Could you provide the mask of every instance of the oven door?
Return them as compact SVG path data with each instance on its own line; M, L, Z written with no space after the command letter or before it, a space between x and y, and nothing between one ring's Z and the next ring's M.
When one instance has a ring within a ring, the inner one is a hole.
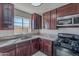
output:
M73 53L73 52L65 48L59 47L55 47L55 55L58 56L78 56L78 54L77 53Z

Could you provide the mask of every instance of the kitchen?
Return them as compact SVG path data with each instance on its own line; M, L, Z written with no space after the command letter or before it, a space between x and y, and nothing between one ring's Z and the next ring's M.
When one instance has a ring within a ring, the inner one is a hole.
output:
M79 54L79 27L78 29L79 25L79 3L0 3L0 56L78 56Z

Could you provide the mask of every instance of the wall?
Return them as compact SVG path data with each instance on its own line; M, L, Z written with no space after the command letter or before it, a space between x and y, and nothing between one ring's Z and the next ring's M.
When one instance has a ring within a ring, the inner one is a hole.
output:
M10 36L14 35L13 30L0 30L0 37L9 36Z
M18 16L26 18L31 19L31 14L28 13L17 9L14 9L14 15L17 16Z
M58 31L58 33L66 33L77 34L79 35L79 28L59 28Z
M57 33L68 33L75 34L79 35L79 28L60 28L56 30L52 30L44 29L40 30L40 33L47 34L55 35L55 36L59 34Z

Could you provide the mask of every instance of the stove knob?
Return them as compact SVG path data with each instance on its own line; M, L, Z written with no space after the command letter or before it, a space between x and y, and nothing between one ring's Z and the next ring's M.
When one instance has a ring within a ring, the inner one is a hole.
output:
M78 50L75 46L74 50L77 51Z
M59 46L59 43L57 42L56 41L55 46Z

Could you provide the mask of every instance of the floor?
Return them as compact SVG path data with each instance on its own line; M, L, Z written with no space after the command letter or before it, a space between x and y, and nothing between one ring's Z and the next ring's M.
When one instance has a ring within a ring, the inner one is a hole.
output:
M47 56L47 55L43 53L40 51L39 51L32 56Z

